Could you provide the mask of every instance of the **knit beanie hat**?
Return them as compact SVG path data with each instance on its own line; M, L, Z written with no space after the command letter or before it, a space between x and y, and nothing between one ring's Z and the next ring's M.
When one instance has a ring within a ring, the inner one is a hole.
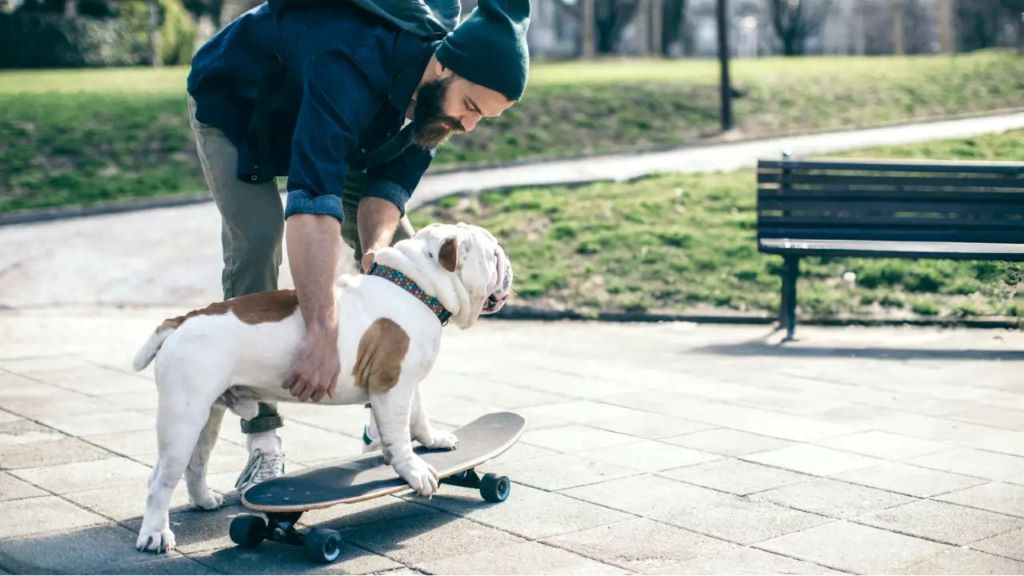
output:
M480 0L476 9L452 32L445 37L437 50L436 55L441 64L470 81L501 93L511 100L519 100L525 91L529 66L529 55L526 37L530 14L529 0Z

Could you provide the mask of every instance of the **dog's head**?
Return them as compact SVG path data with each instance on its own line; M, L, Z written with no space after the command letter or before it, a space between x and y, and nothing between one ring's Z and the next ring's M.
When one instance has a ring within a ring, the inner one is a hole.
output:
M493 235L481 227L461 223L454 225L433 224L422 229L414 238L422 241L428 256L440 268L439 273L453 276L457 280L455 284L461 307L452 318L458 325L465 328L472 324L480 314L494 314L504 306L510 294L513 280L512 266L505 252Z

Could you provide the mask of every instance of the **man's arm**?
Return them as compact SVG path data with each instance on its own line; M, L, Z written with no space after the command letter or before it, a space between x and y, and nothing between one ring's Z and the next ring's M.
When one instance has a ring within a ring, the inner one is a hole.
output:
M374 251L390 245L400 220L405 212L405 205L431 162L434 154L434 150L427 150L411 145L393 159L385 163L368 169L369 182L366 194L359 204L358 225L360 240L363 251L362 267L366 271L372 263Z
M307 65L304 92L292 144L292 158L288 181L288 198L285 213L288 256L301 312L306 325L306 335L296 354L292 369L282 384L296 399L319 401L325 394L333 396L340 368L337 345L338 322L334 288L340 250L341 192L348 170L347 159L360 134L375 112L374 88L358 68L341 53L326 53Z
M337 263L340 253L340 225L337 219L330 216L307 214L297 214L288 219L286 233L288 256L298 299L306 328L306 341L295 359L292 372L286 377L282 387L291 390L292 395L302 401L312 400L319 403L325 393L333 397L340 368L337 349L338 332L337 309L334 290Z

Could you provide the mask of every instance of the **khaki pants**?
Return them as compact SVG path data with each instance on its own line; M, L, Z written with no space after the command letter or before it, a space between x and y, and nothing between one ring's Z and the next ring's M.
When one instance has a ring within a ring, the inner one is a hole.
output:
M277 289L278 273L282 260L282 243L284 223L281 199L275 181L253 184L241 181L236 177L237 165L237 150L222 131L195 119L195 104L190 96L189 101L190 124L195 135L198 154L207 185L222 217L222 242L224 265L222 276L224 299L252 293ZM367 176L365 172L350 171L343 186L342 205L345 218L342 224L342 239L354 249L356 261L360 261L362 255L356 219L358 205L366 188ZM413 236L414 230L407 217L403 217L395 234L394 242Z
M195 135L198 154L207 185L222 217L222 242L224 266L222 276L223 295L225 299L252 293L277 289L278 275L282 259L282 243L284 224L282 203L275 180L259 184L246 183L237 178L237 150L221 130L195 120L195 102L189 97L190 125ZM342 239L354 250L357 264L362 256L356 217L358 205L366 188L367 178L365 172L350 171L343 186L342 203L345 218L342 224ZM258 416L248 421L241 421L242 431L247 434L270 431L283 425L275 405L260 403ZM414 230L407 217L403 217L394 236L394 242L413 236Z

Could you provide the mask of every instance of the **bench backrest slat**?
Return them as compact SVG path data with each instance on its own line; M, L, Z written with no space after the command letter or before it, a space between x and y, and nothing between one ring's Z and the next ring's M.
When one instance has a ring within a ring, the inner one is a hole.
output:
M1024 163L935 162L844 160L786 160L761 160L758 165L758 238L764 238L944 242L959 242L1024 244Z

